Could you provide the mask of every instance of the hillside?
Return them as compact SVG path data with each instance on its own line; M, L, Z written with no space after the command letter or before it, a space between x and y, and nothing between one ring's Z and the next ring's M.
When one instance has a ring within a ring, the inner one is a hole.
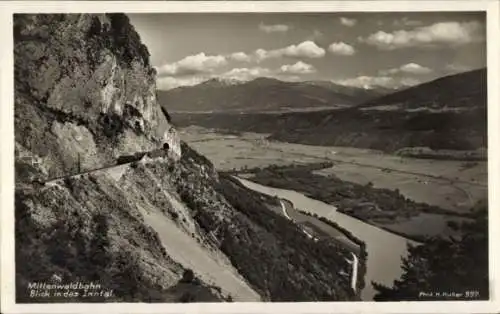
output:
M350 106L358 104L380 95L378 91L374 91L342 86L327 82L286 82L271 78L258 78L248 82L235 83L226 83L217 79L213 79L194 86L181 87L166 91L158 90L158 99L161 104L168 107L172 111L189 111L193 112L214 111L248 111L252 112L323 107Z
M485 68L475 70L444 77L412 87L371 100L359 106L366 109L381 106L387 106L393 110L414 110L431 109L435 110L452 109L472 109L478 107L486 107L487 99L486 87L487 85L487 72Z
M226 176L219 176L209 161L180 140L176 130L169 122L168 106L162 110L155 96L156 87L154 71L149 62L149 54L125 14L18 15L14 16L15 74L15 166L16 183L15 200L16 302L169 302L358 300L359 296L351 290L348 280L336 272L346 266L347 250L330 242L312 243L297 226L269 210L269 206L275 206L275 200L248 190ZM102 289L95 294L80 290L64 295L43 285L75 282L100 284Z
M224 113L210 114L173 114L173 119L178 127L194 125L235 132L254 132L270 134L270 139L288 142L316 145L335 146L346 146L381 150L387 152L395 152L410 147L425 147L435 150L475 150L487 147L487 118L485 69L443 78L382 97L359 106L341 109L310 112L299 112L275 114L256 113L240 114ZM421 110L435 100L430 109Z

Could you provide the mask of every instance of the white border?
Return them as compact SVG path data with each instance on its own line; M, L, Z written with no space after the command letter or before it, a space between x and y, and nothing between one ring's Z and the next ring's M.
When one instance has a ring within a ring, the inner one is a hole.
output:
M0 125L1 137L0 164L1 227L1 307L3 313L124 313L201 313L334 313L494 313L500 311L499 295L500 291L498 287L499 279L499 250L494 239L499 239L497 227L500 213L498 209L499 199L497 182L500 171L500 154L498 147L500 112L498 107L499 103L498 87L500 68L498 58L500 52L498 43L499 33L499 2L495 0L484 1L302 1L185 1L162 2L158 1L115 1L111 2L81 1L52 1L48 2L36 1L17 1L0 3L0 21L2 28L0 35L1 76ZM13 132L13 58L12 13L66 13L70 12L81 13L114 12L136 13L214 12L349 12L434 11L487 11L487 32L488 88L489 182L490 260L491 301L459 302L389 302L385 303L371 302L278 303L170 304L143 304L131 303L109 304L46 304L16 305L14 297L14 255L13 192L14 182L13 161L14 157Z

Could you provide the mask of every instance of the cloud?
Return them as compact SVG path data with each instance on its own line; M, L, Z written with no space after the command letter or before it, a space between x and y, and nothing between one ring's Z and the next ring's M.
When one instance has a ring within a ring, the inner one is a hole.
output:
M193 86L214 78L233 81L249 81L261 77L270 77L285 81L301 81L301 75L313 73L317 70L313 66L300 61L290 65L284 65L276 69L271 69L257 66L255 67L250 67L234 68L222 73L205 73L179 77L171 76L157 77L157 88L161 90L167 90L183 86Z
M212 73L216 69L227 65L229 61L248 62L259 62L267 59L284 57L299 58L322 58L325 54L325 49L318 46L312 41L308 40L296 45L291 45L284 48L271 50L259 49L250 54L243 52L236 52L223 55L207 55L203 52L193 55L187 56L177 62L165 64L155 68L159 77L169 76L172 77L178 77L191 75Z
M383 70L379 71L379 74L384 75L398 74L402 73L409 74L422 75L431 73L433 70L427 67L425 67L415 63L409 63L396 68L389 69L387 70Z
M322 58L325 54L325 49L322 48L316 45L316 43L312 41L305 41L297 45L292 45L285 48L279 50L284 56L291 57L317 58Z
M469 71L473 68L461 64L457 64L451 63L445 66L445 70L446 70L453 73L457 73Z
M221 55L209 56L202 52L195 55L188 56L177 62L163 65L157 68L158 76L180 76L196 74L203 73L208 73L214 70L215 68L226 65L227 63L226 57Z
M325 35L322 32L316 29L315 29L312 34L308 37L306 38L309 40L313 41L319 39L320 39Z
M249 62L251 61L251 57L245 53L243 52L236 52L231 54L230 53L229 58L230 58L236 61L245 62Z
M269 76L272 75L272 71L270 69L261 67L253 67L251 68L234 68L217 76L226 79L231 79L245 81L253 79L253 78Z
M254 53L258 61L260 61L271 58L287 57L298 58L322 58L325 54L325 49L322 48L316 45L316 43L312 41L305 41L297 45L291 45L287 47L279 49L271 50L257 49Z
M340 20L341 24L345 26L352 27L355 25L356 25L357 21L356 19L352 19L343 17L340 17Z
M357 76L359 77L345 79L341 80L336 80L333 82L342 85L355 87L367 89L371 89L379 87L393 89L411 86L419 84L420 82L419 80L412 78L405 78L397 79L392 77L386 76Z
M354 55L356 51L355 51L354 47L350 45L343 42L335 42L337 43L332 43L328 48L329 51L334 54L338 55L349 56Z
M442 22L433 24L428 26L418 27L411 30L398 30L390 32L379 31L370 35L366 38L358 38L359 41L376 47L381 50L391 50L403 48L418 47L434 47L440 45L457 46L479 41L484 40L484 25L476 21L469 22Z
M292 65L285 65L281 66L280 70L282 73L299 74L306 74L315 73L316 69L312 65L305 63L301 61L298 61L298 62Z
M255 67L251 68L234 68L223 73L214 73L193 75L181 77L168 76L158 77L156 83L159 90L168 90L183 86L193 86L214 78L219 78L229 80L247 81L259 77L263 77L274 76L275 73L269 69L261 67Z
M169 76L165 76L163 77L158 77L156 83L158 89L161 90L167 90L175 88L182 86L191 86L196 85L205 81L210 78L208 78L204 76L193 76L182 78Z
M300 75L305 74L314 73L316 70L313 66L302 61L299 61L294 64L284 65L277 69L273 70L257 66L255 67L248 67L234 68L225 72L221 73L221 68L227 66L230 61L245 62L249 63L254 62L259 62L271 58L279 58L283 57L298 58L319 58L325 56L325 49L318 46L312 41L304 41L302 43L272 50L258 49L252 53L238 52L229 53L224 55L207 55L202 52L195 55L188 56L176 62L162 65L156 68L157 72L157 85L159 89L166 90L182 86L189 86L198 84L209 79L218 77L228 79L243 80L243 81L265 76L278 78L282 80L295 81L300 80Z
M281 32L286 32L291 28L287 25L282 24L266 25L260 22L259 27L259 29L264 32L268 33Z
M422 83L422 81L418 79L414 78L410 78L406 77L404 79L403 77L400 81L401 86L407 86L405 87L414 86Z
M300 73L284 72L279 69L273 70L268 68L260 67L252 67L250 68L235 68L231 70L214 77L230 80L245 81L249 81L261 77L265 77L274 78L285 81L300 81L301 79L300 75L305 73Z
M415 63L409 63L404 65L399 68L400 71L405 73L420 74L427 74L432 72L432 69L420 65Z

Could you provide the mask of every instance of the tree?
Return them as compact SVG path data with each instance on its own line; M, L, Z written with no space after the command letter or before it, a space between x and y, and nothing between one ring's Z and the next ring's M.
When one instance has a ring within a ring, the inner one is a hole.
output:
M181 303L188 303L196 301L196 297L194 293L189 291L187 291L182 294L183 295L179 298L178 302Z
M111 284L110 286L116 293L117 297L127 300L137 301L141 297L141 293L144 289L143 283L144 281L140 272L139 266L140 260L139 256L130 251L121 251L116 252L114 256L113 263L107 271L109 274Z
M447 238L449 239L435 237L418 246L409 246L409 256L403 260L403 273L400 279L394 281L393 287L387 287L380 284L372 283L374 287L378 292L374 299L376 301L423 300L456 299L455 297L443 296L439 298L432 296L421 296L420 292L451 292L464 293L468 291L477 291L476 299L488 299L489 295L488 260L488 223L487 210L485 204L480 204L473 211L475 219L471 222L464 222L458 227L462 234L461 239Z
M107 268L110 262L110 258L107 251L110 245L109 241L108 234L109 227L107 217L103 214L99 213L94 216L92 220L93 224L93 236L90 242L88 255L89 257L89 265L93 271L89 275L91 278L96 280L99 279L99 275Z
M194 279L195 278L194 273L191 269L186 269L183 274L183 276L181 280L181 282L186 283L191 283Z

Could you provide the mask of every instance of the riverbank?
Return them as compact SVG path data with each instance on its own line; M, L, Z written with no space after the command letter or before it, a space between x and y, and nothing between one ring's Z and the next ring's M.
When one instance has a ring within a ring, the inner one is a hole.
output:
M460 223L466 221L470 218L470 213L457 212L419 202L415 202L405 197L397 190L376 188L371 184L363 185L344 181L331 175L327 177L312 173L323 167L329 167L330 163L317 163L307 165L273 166L265 168L249 169L245 170L246 178L254 182L268 186L293 190L301 192L310 197L335 206L338 211L397 235L419 242L424 242L428 237L441 236L455 236L456 232L447 226L451 223ZM249 177L250 172L253 176Z
M401 263L401 258L407 257L408 251L408 244L414 245L417 243L398 236L339 212L334 206L310 198L299 192L265 186L257 183L240 178L237 179L248 188L271 196L276 196L290 200L298 210L303 211L334 222L344 229L349 230L354 237L358 238L366 244L366 263L365 286L361 293L362 300L367 301L371 301L376 293L374 288L371 283L373 282L380 283L386 286L392 286L394 280L399 278L402 272Z
M365 242L358 238L346 229L335 223L327 219L316 214L303 211L295 207L290 200L281 198L280 201L282 205L282 214L288 219L295 223L312 241L317 242L321 241L332 242L348 250L354 257L355 263L352 264L351 275L356 277L351 285L358 288L353 288L355 291L362 290L365 286L364 276L366 272L366 265L367 255Z
M233 223L222 224L218 231L222 251L228 255L231 261L239 271L262 296L264 300L285 301L359 301L361 297L351 290L349 279L339 274L342 269L349 269L345 259L350 257L350 251L335 243L326 241L313 241L305 235L299 226L285 217L279 207L279 198L274 195L267 195L253 191L247 188L235 178L221 174L217 186L217 191L223 195L225 200L236 209L234 220L246 223L252 227L243 230ZM213 223L208 223L206 227L214 229Z
M350 231L336 223L323 217L321 217L314 213L311 213L297 209L296 210L301 214L316 220L310 221L314 226L327 234L331 236L331 234L328 229L329 228L342 234L346 238L350 241L357 246L353 254L355 254L358 261L358 265L356 269L357 277L357 283L358 287L362 290L366 285L365 278L367 267L367 260L368 256L366 248L366 243L362 240L353 235ZM334 235L332 239L337 239ZM325 229L325 224L327 225ZM352 249L352 246L349 247Z
M488 157L488 153L486 148L479 148L475 150L459 150L431 149L427 147L407 147L399 150L395 152L395 155L406 157L427 159L440 160L456 160L465 161L473 163L479 161L487 161Z

